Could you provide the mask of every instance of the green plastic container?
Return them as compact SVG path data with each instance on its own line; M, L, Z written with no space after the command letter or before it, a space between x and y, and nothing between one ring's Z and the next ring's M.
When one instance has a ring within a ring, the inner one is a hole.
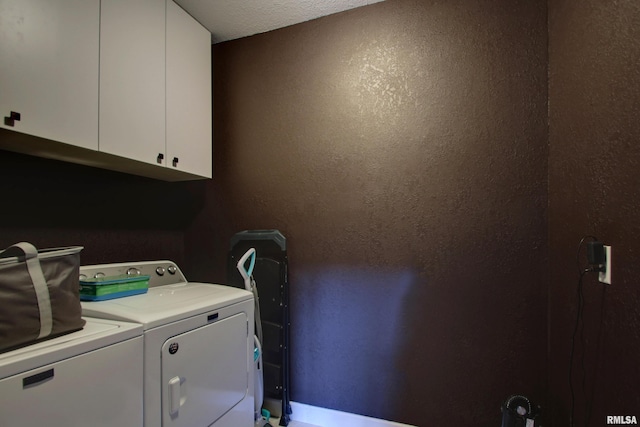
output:
M148 289L150 276L146 275L131 276L129 275L121 275L119 276L109 276L97 278L84 279L80 280L80 299L83 301L101 301L130 296L147 293Z

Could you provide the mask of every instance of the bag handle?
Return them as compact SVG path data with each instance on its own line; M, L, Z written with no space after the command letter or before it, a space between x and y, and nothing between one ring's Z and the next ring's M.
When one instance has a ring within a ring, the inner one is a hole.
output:
M40 320L40 331L38 337L40 339L49 336L52 331L53 321L52 310L49 291L38 257L38 251L32 244L25 242L19 242L0 252L0 259L11 256L24 257L31 280L34 287L39 310Z

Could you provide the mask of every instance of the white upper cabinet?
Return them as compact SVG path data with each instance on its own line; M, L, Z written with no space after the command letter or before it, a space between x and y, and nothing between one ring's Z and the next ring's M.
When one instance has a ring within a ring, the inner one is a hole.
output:
M76 146L94 149L98 148L98 85L100 0L0 0L0 127Z
M211 34L185 11L171 0L167 0L166 43L166 121L167 167L174 167L208 178L212 177L212 119L211 86L212 79L211 66Z
M0 0L0 148L170 181L210 178L212 174L211 36L209 32L171 0Z
M101 0L100 37L100 100L99 123L99 151L152 164L165 164L165 0Z

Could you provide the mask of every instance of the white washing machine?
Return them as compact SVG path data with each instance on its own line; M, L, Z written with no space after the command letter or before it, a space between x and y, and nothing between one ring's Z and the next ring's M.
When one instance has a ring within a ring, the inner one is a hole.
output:
M82 330L0 354L0 427L40 427L45 425L57 427L91 427L141 426L143 421L143 342L141 325L85 317L86 323Z
M150 276L148 293L97 302L82 302L83 315L101 318L134 322L142 325L144 341L144 427L253 427L254 393L253 358L254 310L253 294L245 290L221 285L188 282L178 267L171 261L141 262L84 266L80 268L81 277L117 276L122 274Z

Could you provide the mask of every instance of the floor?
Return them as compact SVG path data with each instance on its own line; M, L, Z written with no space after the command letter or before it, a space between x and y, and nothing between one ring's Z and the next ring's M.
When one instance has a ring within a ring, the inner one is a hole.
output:
M288 427L320 427L320 426L304 423L299 421L291 420L288 425ZM271 418L269 422L270 425L275 427L279 426L279 418Z

